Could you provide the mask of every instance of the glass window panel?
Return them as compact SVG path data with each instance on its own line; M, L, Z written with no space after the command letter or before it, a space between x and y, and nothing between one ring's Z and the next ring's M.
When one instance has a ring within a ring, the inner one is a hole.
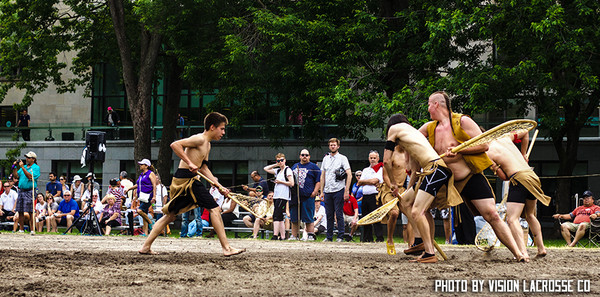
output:
M94 82L94 86L92 96L99 96L103 95L104 72L104 70L103 72L104 64L97 64L94 68L94 79L93 77Z
M109 64L106 64L106 70L104 78L105 80L105 90L104 95L119 95L123 96L125 95L123 83L122 85L121 80L122 79L120 74L115 67Z

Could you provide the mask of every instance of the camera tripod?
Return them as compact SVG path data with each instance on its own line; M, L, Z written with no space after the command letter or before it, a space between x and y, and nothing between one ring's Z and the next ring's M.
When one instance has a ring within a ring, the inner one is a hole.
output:
M102 231L96 214L93 208L92 203L92 198L90 197L87 201L87 206L86 210L82 213L80 215L72 224L63 234L70 232L73 227L76 227L77 223L81 220L87 215L89 214L88 220L85 220L80 230L80 234L97 235L102 235Z

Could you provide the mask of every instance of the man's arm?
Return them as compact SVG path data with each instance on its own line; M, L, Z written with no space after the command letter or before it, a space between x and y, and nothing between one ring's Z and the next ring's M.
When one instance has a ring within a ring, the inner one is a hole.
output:
M359 186L370 185L375 185L379 184L379 180L377 177L373 177L373 178L366 179L362 179L362 178L357 181L357 183ZM366 167L363 171L363 175L364 175L367 168Z
M345 170L346 174L346 184L344 192L344 198L345 200L348 199L351 186L351 179L352 173L350 168L349 168Z
M325 178L326 172L324 168L321 170L320 183L319 181L320 187L320 195L322 199L324 196Z
M200 167L192 162L185 152L185 148L190 147L197 147L202 146L205 142L204 136L199 135L195 135L188 138L183 139L173 142L170 146L175 154L183 161L188 165L190 172L197 173ZM210 174L213 181L214 181L214 177Z
M479 127L476 122L475 122L470 118L466 116L461 116L461 126L464 131L472 138L477 136L482 133ZM489 148L489 144L482 144L477 146L466 149L460 151L461 154L476 154L486 152Z
M555 219L559 219L570 220L571 218L571 214L556 214L552 216Z

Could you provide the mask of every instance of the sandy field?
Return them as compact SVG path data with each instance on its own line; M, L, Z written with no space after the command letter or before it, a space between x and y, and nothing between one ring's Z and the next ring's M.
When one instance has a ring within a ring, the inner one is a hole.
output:
M491 287L513 291L492 294L496 296L556 296L547 285L554 290L572 290L563 296L582 296L600 293L600 249L570 249L562 248L548 249L548 257L528 263L516 263L506 248L498 248L485 254L474 247L441 246L450 259L433 264L421 264L407 262L414 257L401 254L406 245L397 245L398 255L388 256L383 243L335 243L230 239L231 246L248 249L241 255L228 258L222 256L219 240L213 239L193 239L159 238L152 248L161 254L155 256L139 255L137 251L145 238L124 236L79 236L12 234L3 232L0 236L0 270L2 274L0 296L273 296L489 296ZM532 288L547 291L531 293ZM472 288L474 284L484 284L481 288ZM440 292L451 287L454 292ZM535 255L535 249L530 249L530 254Z

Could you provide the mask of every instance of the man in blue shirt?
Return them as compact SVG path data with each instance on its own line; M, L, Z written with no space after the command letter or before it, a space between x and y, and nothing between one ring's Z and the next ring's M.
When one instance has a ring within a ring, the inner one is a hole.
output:
M62 184L58 182L56 182L56 173L52 172L49 175L49 181L46 186L46 194L52 194L53 197L54 195L55 200L60 200L57 202L60 202L62 195Z
M267 182L264 178L262 178L258 171L252 171L251 176L252 180L255 182L252 188L249 187L245 185L243 185L243 190L248 191L248 195L254 197L258 197L257 193L256 189L257 189L259 185L262 189L262 193L268 193L269 191L269 186Z
M60 226L66 226L68 229L76 219L80 216L80 212L79 207L76 201L72 199L70 191L65 191L64 195L64 200L60 202L58 210L53 217L55 221L55 225Z
M13 176L19 176L19 185L18 196L15 209L17 213L19 226L19 233L23 233L25 219L31 218L32 220L30 227L34 226L33 220L34 215L29 216L33 211L33 191L37 186L37 180L40 175L40 168L36 163L37 159L37 155L31 151L25 154L26 160L26 164L24 164L22 160L15 161L12 167L13 169ZM31 228L31 233L35 233L34 229Z
M299 198L300 205L297 200L294 204L292 200L290 203L290 214L292 225L292 234L289 240L298 239L299 223L299 212L300 214L300 218L305 224L305 229L308 234L307 240L315 240L314 228L315 198L318 194L320 187L321 172L319 167L314 163L310 162L310 155L308 149L303 149L300 153L300 162L293 165L292 170L298 180Z

